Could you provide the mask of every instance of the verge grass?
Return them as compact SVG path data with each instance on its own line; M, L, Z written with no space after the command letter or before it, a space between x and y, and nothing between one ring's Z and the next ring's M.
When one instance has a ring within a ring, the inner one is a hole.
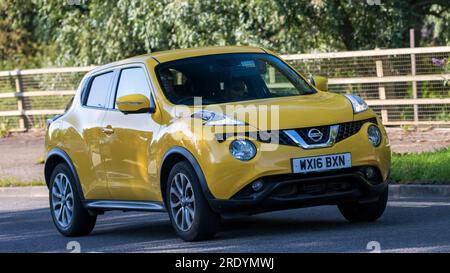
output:
M393 154L392 158L391 173L390 181L401 183L426 184L450 184L450 148L449 148L431 152L403 154Z
M0 178L0 187L17 187L36 186L45 186L46 184L44 180L34 179L36 180L28 181L23 181L13 177L8 177L6 178Z

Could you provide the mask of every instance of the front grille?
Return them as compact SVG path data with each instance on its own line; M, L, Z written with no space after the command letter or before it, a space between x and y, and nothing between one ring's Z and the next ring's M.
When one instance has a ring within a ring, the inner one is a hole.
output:
M351 122L350 122L339 124L339 129L337 137L335 141L336 142L338 142L343 140L357 133L358 133L361 128L366 122L370 122L376 124L377 124L377 120L376 118L372 118L370 119L362 120Z
M327 142L329 138L329 134L331 125L327 126L323 126L303 128L295 129L295 130L303 139L307 144L318 144ZM377 124L377 118L368 119L338 124L339 126L338 134L335 140L336 143L345 139L359 132L361 128L366 122L370 122L376 124ZM315 142L311 140L307 135L310 129L315 128L322 132L324 135L320 142ZM296 146L298 145L294 142L282 131L280 135L280 144L287 145Z
M261 142L268 143L278 143L278 139L282 137L279 133L279 131L273 130L271 131L264 131L238 132L226 133L216 134L216 138L218 142L222 142L229 138L234 137L247 138L251 138L256 139ZM283 134L283 141L286 141L287 144L290 139L288 137Z
M231 137L238 137L247 138L245 137L256 139L261 142L266 143L272 143L276 144L296 146L295 142L286 135L285 134L280 132L281 131L272 130L274 131L260 132L255 132L257 131L250 132L234 133L230 133L216 134L216 138L219 143L220 143Z
M292 139L282 132L280 132L279 135L279 144L284 145L297 146L295 142Z
M268 143L278 143L282 145L297 146L297 145L283 130L279 131L274 130L265 132L263 131L259 131L236 133L230 133L216 134L216 138L220 143L231 137L247 137L251 138L256 139L261 142ZM302 128L292 129L296 131L303 139L306 143L310 145L315 144L321 144L327 142L329 138L331 124L326 126L322 126ZM359 132L362 126L367 122L377 124L377 118L368 119L338 124L339 126L338 134L336 138L335 142L341 141ZM322 140L315 142L308 137L308 131L314 128L317 129L323 134Z
M295 129L295 130L302 138L306 143L310 145L315 144L320 144L325 143L328 141L329 137L330 126L318 126L320 127L315 127L305 128ZM316 129L320 131L322 135L322 137L319 141L315 141L311 139L308 135L311 129Z

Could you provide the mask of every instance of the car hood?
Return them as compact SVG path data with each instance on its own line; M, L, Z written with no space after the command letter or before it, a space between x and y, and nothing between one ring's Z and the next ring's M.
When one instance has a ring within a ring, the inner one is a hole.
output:
M328 125L346 122L353 120L353 111L351 103L342 95L326 92L319 92L314 94L298 96L265 99L224 104L220 106L227 115L246 122L248 125L261 130L268 130L287 129Z

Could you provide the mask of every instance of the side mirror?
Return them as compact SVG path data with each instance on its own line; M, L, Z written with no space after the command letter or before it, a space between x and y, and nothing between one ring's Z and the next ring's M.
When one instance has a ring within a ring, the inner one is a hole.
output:
M315 87L321 91L328 91L328 80L326 77L318 76L313 76L315 77L310 77L310 81Z
M152 107L149 99L145 96L141 94L130 94L132 95L127 95L117 98L116 102L118 110L126 114L137 113L153 113L154 111L154 107Z

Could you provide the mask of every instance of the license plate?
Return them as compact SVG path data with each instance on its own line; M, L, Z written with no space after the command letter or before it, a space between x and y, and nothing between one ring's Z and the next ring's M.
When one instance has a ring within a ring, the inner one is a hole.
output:
M292 169L293 173L302 173L315 172L348 168L352 166L351 153L344 153L342 154L338 154L318 156L310 157L298 158L292 159Z

